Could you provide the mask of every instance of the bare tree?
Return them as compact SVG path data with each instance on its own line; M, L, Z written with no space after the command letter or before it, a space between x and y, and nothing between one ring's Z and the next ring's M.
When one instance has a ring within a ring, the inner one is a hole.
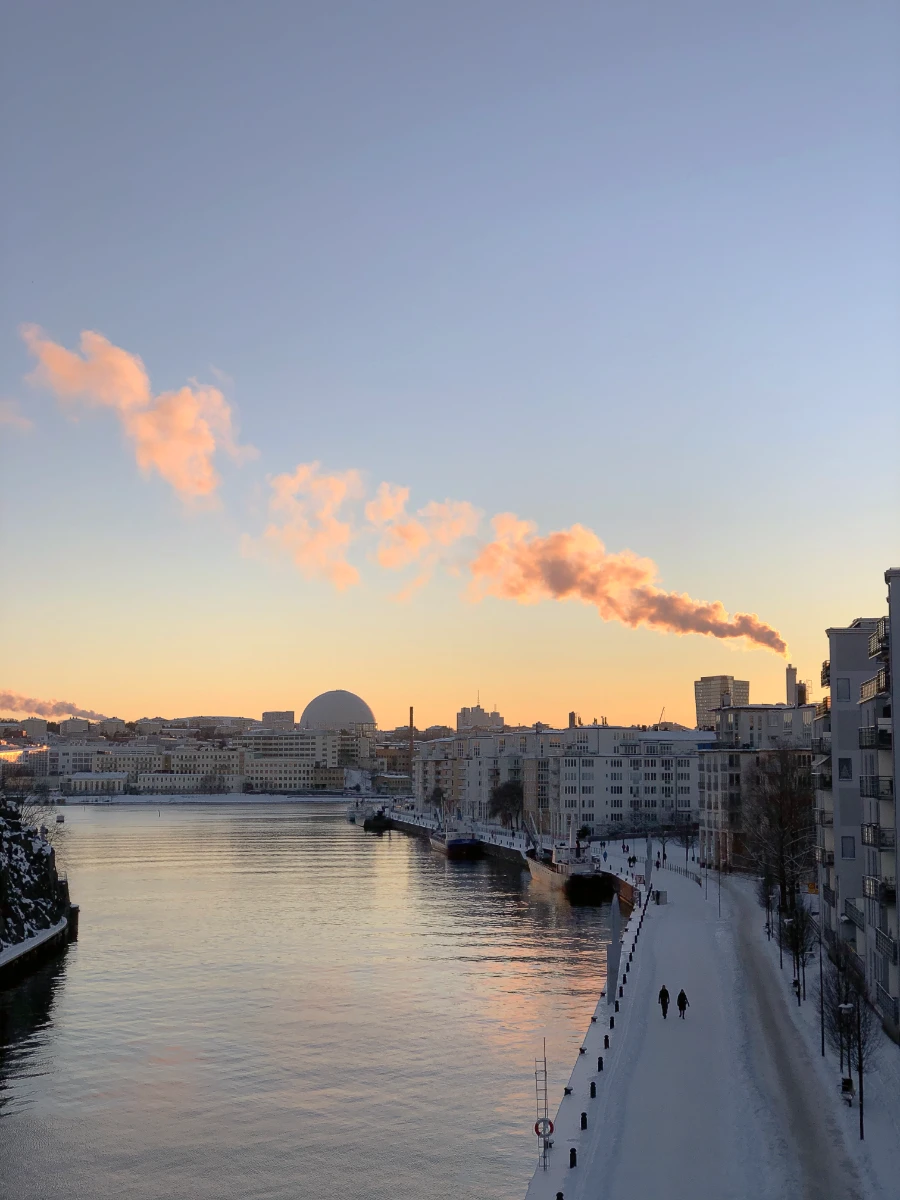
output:
M687 864L689 852L692 850L697 841L697 827L689 818L686 822L679 824L674 835L674 839L678 845L684 848L685 852L685 864Z
M847 1073L850 1077L856 1072L859 1092L860 1139L864 1139L864 1075L876 1068L880 1042L879 1022L867 1001L864 971L856 956L846 942L838 940L827 964L823 980L823 1002L826 1038L832 1049L839 1054L842 1077Z
M814 860L814 795L808 761L809 755L786 746L760 753L747 781L744 810L745 847L748 855L760 875L771 877L778 890L780 907L786 913L796 907L796 893L800 883L811 876Z
M809 909L801 903L792 911L791 915L783 919L781 925L782 948L791 954L794 965L794 975L798 1005L801 1001L806 999L806 967L818 945L818 929Z

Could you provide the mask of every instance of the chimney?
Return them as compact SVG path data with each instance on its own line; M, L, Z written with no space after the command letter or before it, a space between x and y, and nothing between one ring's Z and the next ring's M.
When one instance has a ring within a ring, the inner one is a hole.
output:
M576 724L576 713L572 710L568 715L568 728L575 728Z
M797 703L797 669L790 664L786 667L786 701L788 706L794 707Z

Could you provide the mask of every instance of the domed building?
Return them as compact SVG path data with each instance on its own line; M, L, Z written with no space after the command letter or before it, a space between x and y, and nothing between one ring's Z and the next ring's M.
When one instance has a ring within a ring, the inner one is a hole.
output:
M339 689L323 693L313 699L304 710L298 723L301 730L344 730L356 729L360 731L369 730L374 731L376 723L372 710L360 697L349 691Z

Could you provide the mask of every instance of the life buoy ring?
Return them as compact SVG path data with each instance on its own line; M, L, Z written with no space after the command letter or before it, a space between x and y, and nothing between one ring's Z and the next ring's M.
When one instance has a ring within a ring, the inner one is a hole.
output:
M542 1117L535 1122L534 1127L535 1134L540 1137L548 1137L554 1133L554 1126L553 1122L550 1118Z

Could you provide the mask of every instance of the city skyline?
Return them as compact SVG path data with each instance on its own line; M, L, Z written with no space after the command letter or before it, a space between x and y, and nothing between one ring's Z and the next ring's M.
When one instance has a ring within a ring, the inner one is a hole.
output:
M16 583L4 598L3 688L110 714L263 710L341 685L367 697L385 726L403 723L410 701L429 725L482 689L512 721L562 718L570 709L627 723L665 716L692 724L692 680L708 674L752 679L755 697L781 696L785 646L804 677L816 680L831 623L883 613L884 546L897 531L898 479L890 469L867 474L866 521L849 502L816 517L826 491L871 457L873 428L884 446L897 443L898 191L893 12L871 11L864 22L834 3L818 7L814 23L767 5L737 16L700 3L693 22L656 4L651 28L637 14L519 6L424 14L396 4L385 14L248 14L235 5L184 22L175 44L165 15L133 11L93 22L60 6L49 24L27 9L11 16L10 84L23 100L9 145L11 229L0 315L0 428L4 540ZM393 18L407 30L402 50L384 33ZM840 545L840 570L821 571Z

